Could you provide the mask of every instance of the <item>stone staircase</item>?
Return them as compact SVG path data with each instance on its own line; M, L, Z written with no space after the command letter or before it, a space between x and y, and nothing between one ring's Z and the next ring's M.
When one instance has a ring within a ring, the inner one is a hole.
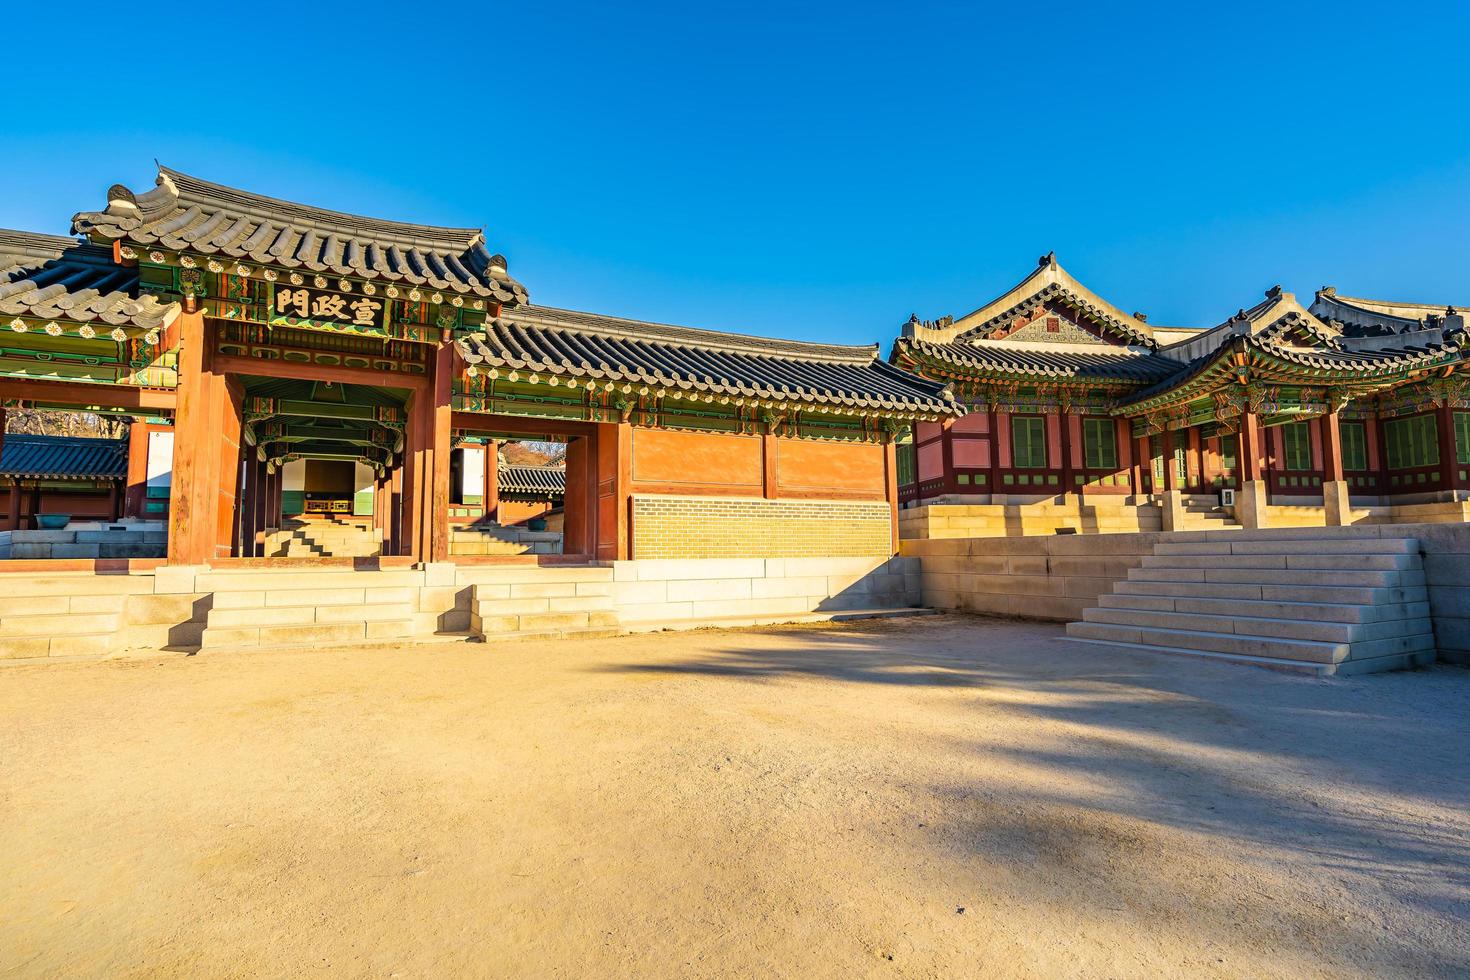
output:
M239 648L339 645L404 638L413 635L422 573L412 570L356 570L349 568L319 568L295 572L276 569L246 569L209 572L199 575L196 587L213 595L201 641L200 651Z
M382 531L372 527L370 523L335 518L284 521L282 528L268 534L265 541L265 552L268 557L370 557L380 555L382 547Z
M614 570L610 567L587 566L535 567L518 566L488 567L460 570L460 580L471 583L470 629L489 641L554 637L570 635L613 635L621 631L612 595Z
M1183 496L1184 510L1184 520L1182 530L1222 530L1241 527L1231 513L1219 505L1219 498L1214 495L1196 495Z
M1234 661L1325 675L1400 669L1433 662L1435 646L1418 540L1410 538L1295 538L1243 531L1228 541L1163 542L1107 594L1066 629L1072 639Z
M487 523L478 523L450 527L450 554L456 556L473 556L539 554L561 554L562 534L555 531L531 531L525 528Z
M0 599L0 661L104 656L131 648L166 649L194 649L203 628L198 595L155 595L153 576L146 574L100 575L84 572L29 576L7 576Z

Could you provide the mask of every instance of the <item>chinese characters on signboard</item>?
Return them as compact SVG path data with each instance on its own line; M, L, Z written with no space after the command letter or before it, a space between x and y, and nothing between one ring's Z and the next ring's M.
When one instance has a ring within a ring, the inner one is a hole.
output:
M384 301L366 296L354 296L303 287L276 287L271 318L318 322L356 327L382 328Z

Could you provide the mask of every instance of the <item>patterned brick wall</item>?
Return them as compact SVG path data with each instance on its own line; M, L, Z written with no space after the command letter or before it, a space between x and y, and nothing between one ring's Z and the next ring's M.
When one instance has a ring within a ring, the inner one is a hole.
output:
M633 499L632 558L855 557L891 555L891 513L887 501L766 500L762 499L636 495Z

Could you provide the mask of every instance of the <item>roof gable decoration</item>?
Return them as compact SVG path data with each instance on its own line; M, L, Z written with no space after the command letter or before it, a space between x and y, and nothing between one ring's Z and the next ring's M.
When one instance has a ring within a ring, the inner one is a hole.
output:
M325 289L331 275L341 284L355 280L373 286L362 290L370 295L381 286L389 297L422 289L468 297L482 309L485 303L514 304L527 301L526 289L508 274L504 257L488 251L481 229L436 227L374 219L297 204L215 184L160 166L155 188L139 194L120 184L109 189L104 210L76 213L72 230L98 241L119 244L120 257L162 265L174 265L275 281L283 269L293 285L313 284Z
M945 344L972 339L999 339L1041 320L1043 332L1049 326L1044 317L1064 313L1077 331L1102 343L1112 342L1152 348L1157 345L1145 316L1138 313L1125 313L1088 289L1058 263L1053 252L1039 259L1037 269L1006 293L971 313L957 319L947 317L930 324L912 316L902 335L933 343ZM1071 342L1085 342L1074 337Z

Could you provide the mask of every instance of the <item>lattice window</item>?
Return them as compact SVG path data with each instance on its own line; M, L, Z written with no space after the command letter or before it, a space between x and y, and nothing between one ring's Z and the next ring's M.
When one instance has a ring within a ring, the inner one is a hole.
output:
M1470 463L1470 412L1454 412L1456 454L1457 462L1461 464Z
M1434 416L1427 414L1408 418L1391 420L1385 424L1385 441L1387 446L1388 468L1393 469L1405 469L1439 465L1438 435Z
M1012 427L1012 443L1014 466L1021 469L1037 469L1046 468L1045 421L1042 417L1026 416L1013 416L1011 421Z
M1368 469L1366 445L1366 425L1361 422L1342 422L1339 427L1343 470L1360 471Z
M1286 423L1280 427L1283 447L1283 465L1287 471L1306 471L1312 469L1310 432L1307 422Z
M1118 466L1118 457L1115 423L1110 419L1083 418L1084 461L1086 469L1115 470Z

